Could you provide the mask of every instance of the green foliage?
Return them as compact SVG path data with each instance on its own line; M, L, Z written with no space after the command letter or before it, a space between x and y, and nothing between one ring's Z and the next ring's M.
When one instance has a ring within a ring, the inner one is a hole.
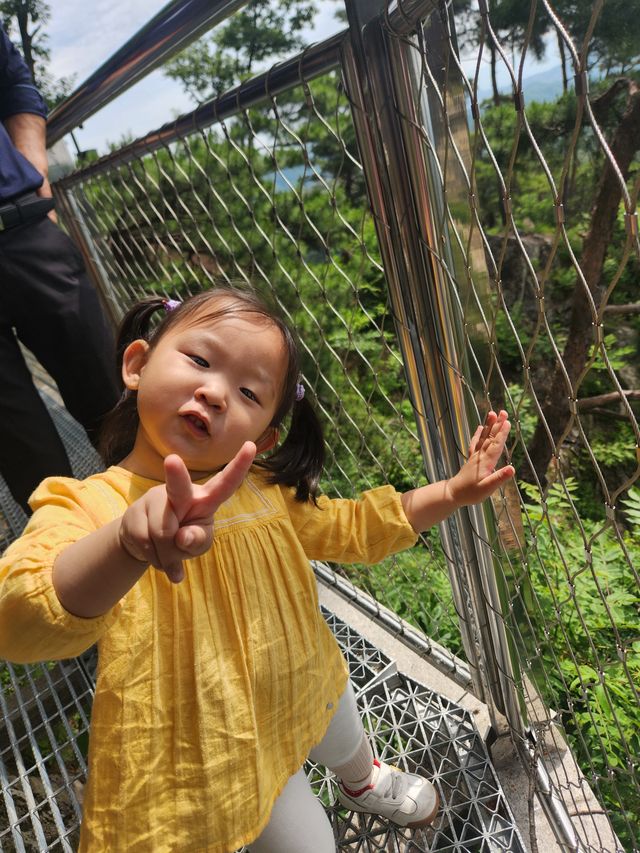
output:
M527 561L535 594L535 607L528 615L534 627L535 648L523 647L522 654L536 661L537 685L552 707L556 708L570 742L599 798L604 802L622 841L631 841L630 832L640 808L637 772L628 760L640 751L640 704L636 685L640 684L640 643L637 635L640 612L640 588L631 564L640 558L640 493L632 489L625 503L627 516L634 529L626 536L627 558L610 527L576 518L575 507L581 485L572 477L550 487L543 502L535 487L522 482L521 487L528 500L525 507L529 525Z
M601 371L607 373L611 370L617 371L624 367L629 363L629 358L634 356L636 351L636 347L629 344L624 345L619 343L615 334L612 332L603 336L603 343L604 347L598 349L593 363L590 370L594 372ZM604 358L603 348L606 352L606 359Z
M444 560L437 535L431 532L427 538L427 547L418 546L410 551L402 552L374 566L368 567L349 566L343 569L354 583L367 591L378 601L383 603L398 616L421 630L429 637L437 637L438 642L456 655L464 656L449 578L444 567Z
M485 104L482 121L496 163L507 184L507 190L513 202L513 211L518 229L523 233L553 233L556 228L554 196L561 183L565 162L567 141L573 131L576 119L576 99L574 93L568 93L555 101L527 105L527 119L531 132L551 174L553 185L540 163L539 156L511 103ZM587 213L591 204L602 162L599 148L593 145L592 135L588 129L583 133L582 145L573 169L565 178L565 204L569 206L566 214L583 210ZM498 175L488 151L481 146L476 172L480 208L485 225L489 230L500 229L503 221L495 219L496 203L500 196Z
M606 472L618 466L628 466L631 460L635 460L636 450L636 439L631 425L623 421L602 425L590 443L591 449L596 459ZM580 479L586 481L586 472Z
M631 488L628 493L627 498L622 500L622 503L625 508L625 515L628 520L631 527L631 534L636 540L640 542L640 490L636 488Z
M640 62L640 18L637 13L637 8L623 0L607 0L605 11L599 15L592 33L588 53L591 68L596 67L607 74L612 75L625 73L637 67ZM591 0L558 0L555 4L575 43L581 46L590 27L594 6Z

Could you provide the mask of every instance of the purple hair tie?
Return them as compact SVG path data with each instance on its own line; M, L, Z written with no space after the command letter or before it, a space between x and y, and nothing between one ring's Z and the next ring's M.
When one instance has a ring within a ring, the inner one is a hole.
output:
M182 303L181 301L172 299L163 300L163 304L165 311L169 312L179 307Z
M297 383L295 393L295 400L298 402L304 398L305 394L305 389L303 383Z

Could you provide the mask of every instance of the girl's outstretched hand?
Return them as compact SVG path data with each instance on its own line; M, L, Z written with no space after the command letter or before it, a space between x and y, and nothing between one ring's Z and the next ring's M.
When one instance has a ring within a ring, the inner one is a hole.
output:
M176 455L170 455L164 460L165 484L153 487L140 499L130 506L122 518L119 535L121 545L130 556L165 572L172 582L177 583L184 578L183 559L204 554L210 548L213 538L213 517L220 505L230 498L242 483L255 457L256 445L246 441L234 458L219 472L202 485L194 484L182 459Z
M502 409L498 414L492 411L488 413L485 423L478 427L471 441L468 458L458 473L448 481L447 485L451 498L459 506L479 503L488 497L516 473L512 465L506 465L496 470L496 466L505 446L510 429L507 413Z

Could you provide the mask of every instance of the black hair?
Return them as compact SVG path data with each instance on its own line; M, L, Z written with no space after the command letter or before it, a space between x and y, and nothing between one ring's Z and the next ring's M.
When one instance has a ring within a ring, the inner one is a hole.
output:
M287 366L280 399L270 426L279 428L290 412L291 417L285 439L270 455L256 460L255 464L269 472L268 482L296 487L296 499L303 502L310 499L315 502L325 457L325 446L322 426L313 406L306 397L299 399L298 388L300 372L299 352L293 333L280 315L252 291L233 287L219 287L190 297L177 305L160 296L149 297L135 304L126 314L121 324L116 344L117 367L120 376L125 349L137 338L147 341L151 351L169 329L179 325L216 319L231 314L254 314L265 318L281 332L287 353ZM133 450L139 423L136 392L124 388L121 399L105 420L101 432L99 449L107 465L117 464ZM159 312L164 314L157 323ZM211 312L205 309L211 304Z

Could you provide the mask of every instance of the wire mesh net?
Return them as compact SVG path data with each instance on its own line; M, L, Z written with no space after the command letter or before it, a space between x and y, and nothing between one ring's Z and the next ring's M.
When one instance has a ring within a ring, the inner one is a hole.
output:
M415 486L421 475L415 464L417 441L381 265L372 218L367 206L362 169L356 155L353 127L338 72L333 71L298 86L257 109L246 110L225 121L175 141L151 153L84 178L82 173L67 180L65 187L81 211L107 279L109 299L122 311L132 300L153 292L177 298L220 284L245 284L256 288L276 304L298 334L303 356L303 381L324 419L329 457L322 489L330 495L348 496L389 481L402 490ZM419 552L401 555L371 570L350 567L349 577L453 652L460 651L459 636L445 565L435 537L427 536ZM428 576L431 593L428 599L415 591Z
M510 4L480 2L479 10L461 3L409 36L400 35L389 26L391 41L402 41L420 69L424 144L433 160L440 198L433 206L435 236L428 248L454 289L467 349L459 355L469 389L478 409L507 407L514 427L509 456L517 469L518 487L507 490L499 507L505 555L497 569L505 590L504 619L519 669L518 688L525 697L535 757L540 757L551 781L561 792L585 850L611 850L616 846L587 785L595 792L625 849L638 849L640 801L638 754L640 730L638 615L639 599L638 459L637 288L639 249L636 204L639 184L637 47L610 41L615 28L606 4ZM552 77L538 71L544 50L557 55L558 90L552 91ZM581 783L574 778L559 732L563 731L585 776ZM541 74L546 88L535 88Z

